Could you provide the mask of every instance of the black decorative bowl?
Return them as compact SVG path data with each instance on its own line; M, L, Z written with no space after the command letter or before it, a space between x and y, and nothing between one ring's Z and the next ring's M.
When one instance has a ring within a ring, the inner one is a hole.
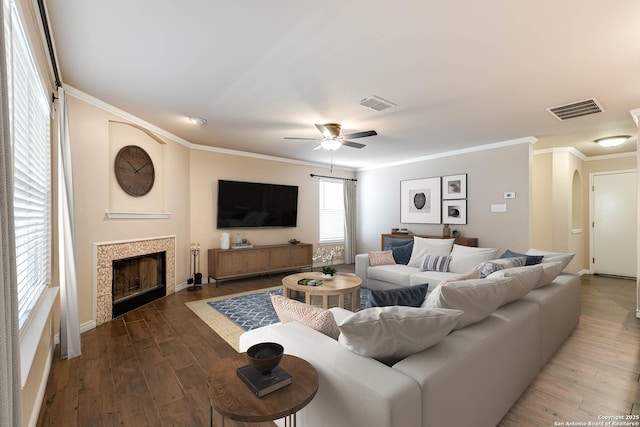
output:
M279 364L283 354L284 349L282 345L272 342L266 342L262 343L259 343L252 346L247 350L247 357L250 365L259 371L264 375L268 375Z
M300 241L296 239L291 239L287 242L291 244L296 244L300 243Z

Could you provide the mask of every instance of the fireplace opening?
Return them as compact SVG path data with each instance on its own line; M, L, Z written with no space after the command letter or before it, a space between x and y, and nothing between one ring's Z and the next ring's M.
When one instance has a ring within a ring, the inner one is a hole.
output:
M114 318L166 295L166 252L158 252L156 253L143 255L112 261L113 272L112 287L112 314Z

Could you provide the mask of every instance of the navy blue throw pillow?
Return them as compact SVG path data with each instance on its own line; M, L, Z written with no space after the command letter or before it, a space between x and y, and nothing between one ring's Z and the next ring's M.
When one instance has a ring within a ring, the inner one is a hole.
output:
M424 300L428 289L428 284L424 284L420 285L410 286L395 289L385 290L371 290L367 308L373 307L396 306L420 307Z
M394 246L391 247L393 257L397 265L398 264L402 264L407 265L410 260L414 243L412 239L411 241L402 245Z
M501 255L500 259L501 258L527 257L526 258L525 266L540 264L542 262L543 256L532 255L528 255L514 252L508 249Z

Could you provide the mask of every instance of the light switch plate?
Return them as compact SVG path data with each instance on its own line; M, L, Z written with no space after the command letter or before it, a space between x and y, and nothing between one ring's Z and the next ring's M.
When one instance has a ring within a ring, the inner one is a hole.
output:
M501 212L507 212L507 205L505 204L492 204L491 207L491 211L492 213Z
M504 195L504 199L515 199L516 197L516 193L514 192L505 192Z

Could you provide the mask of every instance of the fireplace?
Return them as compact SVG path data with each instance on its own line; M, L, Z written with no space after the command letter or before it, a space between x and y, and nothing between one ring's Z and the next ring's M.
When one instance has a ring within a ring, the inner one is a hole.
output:
M176 281L176 236L162 236L143 239L126 240L94 243L94 280L95 292L94 309L96 325L100 325L114 318L113 304L114 304L113 292L114 272L113 274L114 261L132 258L134 257L165 252L165 278L163 283L166 287L163 295L169 295L175 293ZM129 291L133 291L136 285L134 284Z
M113 260L112 300L112 317L116 317L166 295L166 251L136 256L117 260Z

